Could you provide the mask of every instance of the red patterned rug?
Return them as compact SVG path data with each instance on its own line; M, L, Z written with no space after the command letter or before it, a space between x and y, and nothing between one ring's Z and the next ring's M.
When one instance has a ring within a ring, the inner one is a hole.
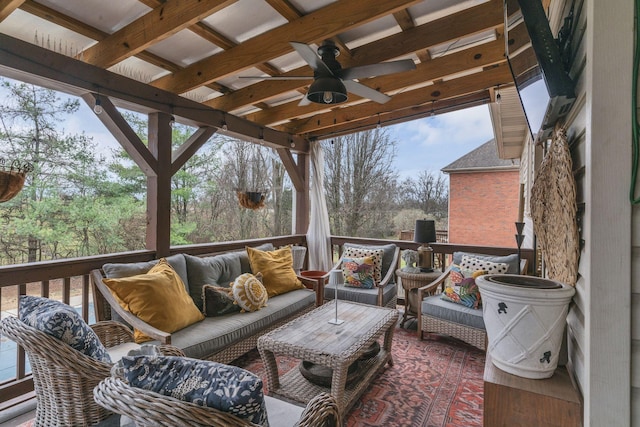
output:
M458 341L437 337L420 341L417 337L415 330L395 329L393 345L394 366L386 368L348 414L346 426L353 427L393 426L398 427L467 427L482 426L483 408L483 377L485 354L479 350ZM258 351L254 350L241 358L234 363L247 369L261 376L266 385L266 379ZM298 366L299 360L283 357L277 357L280 374Z
M394 332L393 349L394 365L381 373L370 388L347 415L346 427L469 427L482 426L483 414L483 377L485 354L477 349L455 340L442 337L435 337L421 341L417 338L416 331L398 328ZM264 370L257 350L253 350L233 363L261 376L266 386ZM291 358L277 357L280 374L298 366L299 361ZM19 426L32 427L33 420Z

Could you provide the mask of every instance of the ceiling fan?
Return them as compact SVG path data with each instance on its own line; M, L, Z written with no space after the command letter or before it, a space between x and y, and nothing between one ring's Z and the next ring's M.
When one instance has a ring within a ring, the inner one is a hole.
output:
M343 69L336 58L339 54L339 49L332 40L325 40L317 50L317 54L309 45L299 42L289 42L292 46L314 71L313 82L310 86L308 92L299 105L307 105L311 102L323 104L337 104L347 101L347 92L349 92L382 104L388 101L392 98L353 79L358 79L384 75L416 69L415 63L410 59L386 62L375 64L351 67ZM279 77L260 77L266 79L309 79L308 75L303 77L293 76Z

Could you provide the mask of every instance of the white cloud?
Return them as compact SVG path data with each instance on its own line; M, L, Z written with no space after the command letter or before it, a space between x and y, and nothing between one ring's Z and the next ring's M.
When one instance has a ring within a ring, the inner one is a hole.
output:
M390 135L398 141L398 153L395 162L402 178L415 175L421 171L436 172L494 137L487 105L470 108L389 127Z

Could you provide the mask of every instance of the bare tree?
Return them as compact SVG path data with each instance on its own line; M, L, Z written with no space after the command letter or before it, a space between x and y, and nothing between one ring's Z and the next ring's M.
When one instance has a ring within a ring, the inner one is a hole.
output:
M395 194L397 176L393 168L393 161L395 154L396 142L390 139L386 130L378 129L349 135L322 142L325 153L325 188L332 233L339 235L347 234L352 236L371 237L388 237L393 231L393 205Z
M416 178L406 178L401 184L401 202L404 206L419 209L423 212L439 219L446 217L448 208L448 193L446 180L442 174L438 174L427 171L421 171Z

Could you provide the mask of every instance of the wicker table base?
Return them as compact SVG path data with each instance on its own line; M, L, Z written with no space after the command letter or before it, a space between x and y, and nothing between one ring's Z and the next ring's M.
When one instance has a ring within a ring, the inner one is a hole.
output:
M341 413L345 414L387 363L393 364L391 349L394 327L399 315L397 310L381 307L338 301L338 317L345 322L337 326L327 322L335 317L335 303L326 304L290 322L259 338L258 347L265 366L269 394L285 400L305 404L312 398L322 392L329 392L336 398ZM314 384L305 379L298 369L292 369L280 378L275 354L289 356L325 366L332 369L331 388ZM348 371L349 366L363 355L380 336L384 336L382 347L376 356L360 361L360 367L365 373L357 380L347 383Z

